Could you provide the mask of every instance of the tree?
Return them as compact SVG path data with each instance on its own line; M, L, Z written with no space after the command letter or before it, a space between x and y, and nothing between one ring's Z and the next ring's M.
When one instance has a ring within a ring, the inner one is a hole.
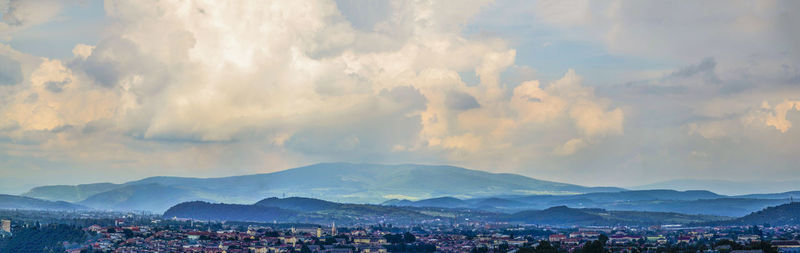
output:
M595 241L585 243L582 249L584 253L599 253L603 252L603 244L599 240L595 240Z
M608 243L609 238L608 236L604 234L600 234L598 237L598 241L600 241L602 245L606 245L607 241Z
M554 247L547 241L542 240L536 248L536 252L547 253L553 253L557 252L557 249Z
M518 249L517 253L534 253L537 251L534 248L530 247L522 247Z
M403 237L402 235L396 234L387 234L383 236L387 241L388 243L395 244L402 243L404 242Z
M416 241L416 237L412 234L409 232L405 232L403 236L403 241L406 243L414 243Z
M472 248L471 252L476 253L489 253L488 248L484 247L480 246L482 247L478 247Z
M509 248L509 245L507 243L503 243L498 246L498 252L507 252Z
M312 252L308 246L304 244L303 244L300 251L302 253L312 253Z
M134 237L134 234L132 230L130 229L125 229L124 228L123 233L126 239L130 239L130 238Z

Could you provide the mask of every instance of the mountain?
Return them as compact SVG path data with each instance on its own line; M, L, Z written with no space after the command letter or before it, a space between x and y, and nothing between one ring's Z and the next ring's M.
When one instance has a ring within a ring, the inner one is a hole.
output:
M452 197L439 197L437 198L425 199L416 201L402 200L393 199L382 203L382 205L401 206L424 207L440 207L449 208L468 207L467 203L460 199Z
M62 201L52 201L44 200L21 196L10 195L0 194L0 209L16 209L39 210L83 210L88 209L87 207L69 203Z
M216 204L199 201L181 203L170 208L164 213L163 217L168 218L189 218L201 220L232 221L270 222L275 220L279 220L283 221L288 220L298 214L298 212L274 207L252 205L226 204Z
M231 203L251 203L270 196L281 196L287 193L297 196L311 197L333 201L357 203L378 203L395 198L419 199L451 196L459 198L490 197L495 195L514 194L573 194L595 192L620 191L624 189L605 187L590 187L539 180L515 174L499 173L492 173L450 166L434 166L409 164L393 165L338 163L323 163L271 173L215 178L151 177L118 185L108 184L92 187L86 185L37 187L25 194L48 199L74 201L101 209L128 209L162 211L168 207L181 202L191 200L204 200ZM163 202L152 205L139 201L154 197ZM163 190L170 198L159 196L160 192L148 191L152 186ZM83 195L90 192L95 193L87 198ZM59 190L66 189L66 194Z
M782 192L800 190L799 186L800 182L796 181L738 181L716 180L692 179L680 179L678 180L672 180L632 187L630 188L635 190L654 189L692 190L707 190L722 194L731 195L739 195L757 193L763 193Z
M215 204L197 201L181 203L168 209L163 216L167 218L188 218L204 220L235 221L270 222L277 220L284 222L326 224L333 222L340 224L368 224L380 222L390 224L418 224L424 222L451 222L456 218L466 221L498 221L548 225L643 225L682 224L725 220L729 218L705 215L693 215L663 212L617 211L611 211L595 208L571 208L564 206L553 207L543 210L531 210L508 214L486 212L466 209L428 208L405 206L388 206L364 204L351 204L331 202L310 198L293 198L267 198L252 205L230 204Z
M380 206L381 205L337 203L309 198L290 197L292 198L268 198L251 205L231 204L215 204L199 201L181 203L168 209L162 217L169 218L187 218L205 220L243 221L264 222L272 222L276 220L288 222L326 224L332 222L344 224L385 222L390 223L411 223L435 217L423 210L406 207Z
M519 201L494 197L493 197L491 198L481 199L473 204L477 209L490 210L496 210L513 209L517 208L521 205L524 205L524 203Z
M580 225L584 226L595 225L601 226L616 225L651 225L674 224L686 224L695 222L716 221L725 219L725 217L702 215L692 215L676 213L662 212L618 211L610 211L596 208L584 209L571 208L564 206L558 206L542 210L524 211L508 215L499 219L511 222L521 222L530 224L553 225Z
M278 207L286 209L305 212L317 211L336 208L341 204L333 202L310 198L295 197L285 198L270 197L255 203L255 205L262 206Z
M413 206L411 205L415 202L405 199L391 199L381 203L381 205L394 206Z
M724 223L739 225L759 225L768 224L776 226L787 225L800 225L800 202L794 202L786 204L766 208L762 210L754 212L743 217L732 220Z
M48 200L76 202L84 200L93 195L115 189L121 187L121 185L109 183L98 183L94 184L68 185L41 186L33 188L21 196L23 196Z
M141 210L154 211L165 210L177 203L198 200L207 200L189 190L176 187L166 186L158 184L143 184L139 185L127 185L104 192L96 194L78 203L82 205L98 209L115 210Z
M383 205L430 207L467 208L508 213L534 209L539 210L555 206L566 206L572 208L598 208L610 210L632 211L669 212L739 217L766 207L785 203L787 199L773 198L766 197L780 197L784 195L760 195L749 198L730 197L707 191L644 190L637 191L605 192L568 195L546 195L512 196L467 199L455 201L440 201L445 198L414 201L388 201Z
M754 194L740 195L735 197L740 198L748 198L769 199L782 199L784 200L789 199L800 198L800 191L788 191L790 192L776 193Z
M726 197L709 191L701 190L688 190L684 191L668 190L636 190L632 191L626 191L603 193L592 193L584 194L580 197L591 199L594 201L604 202L615 201L630 201L653 200L689 200L710 199Z
M425 199L416 201L392 199L380 204L387 206L421 207L459 208L467 208L490 211L501 211L505 209L515 210L524 209L530 206L528 203L498 197L478 198L463 200L451 197L441 197L437 198Z

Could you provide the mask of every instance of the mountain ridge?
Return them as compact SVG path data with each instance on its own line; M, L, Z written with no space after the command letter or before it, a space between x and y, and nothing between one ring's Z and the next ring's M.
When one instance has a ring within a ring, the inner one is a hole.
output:
M136 196L120 189L127 189L140 185L153 185L167 190L184 200L203 200L233 203L252 203L269 196L281 196L288 192L298 196L311 197L340 202L365 203L379 203L397 196L422 199L427 198L451 196L466 198L514 193L525 194L537 193L560 194L569 194L593 192L620 191L625 189L610 187L591 187L541 180L520 175L507 173L494 173L445 165L422 165L408 164L392 165L357 163L321 163L276 172L212 178L200 178L165 176L150 177L121 184L105 184L106 190L95 194L111 194L117 192L117 197L105 196L109 199L120 199L128 195ZM86 201L93 196L83 197L74 194L66 197L61 190L66 186L43 186L34 188L22 196L34 196L45 199L62 200L64 199ZM89 201L93 207L114 209L121 207L155 211L162 211L166 205L152 206L119 205L116 201L105 207L96 202ZM89 185L81 185L74 188L85 188Z
M404 206L387 206L367 204L352 204L331 202L310 198L273 198L265 199L251 205L211 203L197 201L181 203L165 211L162 217L205 220L231 221L270 222L276 219L281 219L285 222L295 222L325 224L332 222L339 224L367 224L377 222L395 224L412 224L424 222L439 222L448 223L461 221L479 221L506 222L551 225L645 225L684 224L726 220L730 217L682 214L666 212L612 211L596 208L572 208L564 206L556 206L541 210L528 210L510 214L485 212L478 212L474 210L442 208L424 208Z
M14 209L37 210L59 210L63 211L72 210L85 210L90 208L87 207L63 201L52 201L14 195L0 194L0 209Z

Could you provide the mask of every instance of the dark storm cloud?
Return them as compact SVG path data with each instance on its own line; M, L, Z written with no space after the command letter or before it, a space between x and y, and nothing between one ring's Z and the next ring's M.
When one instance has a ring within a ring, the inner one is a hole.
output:
M453 91L448 93L446 98L445 103L449 109L456 110L467 110L476 108L480 108L480 105L476 99L472 96L468 94L455 91Z
M696 76L701 75L709 81L718 82L719 80L715 73L715 69L717 65L717 61L713 58L709 57L703 59L699 64L686 66L678 70L673 72L666 77L669 78L688 78Z
M399 86L393 88L390 90L385 90L381 91L381 95L387 97L393 101L402 104L407 105L411 109L416 109L420 110L426 108L427 100L425 96L416 88L412 86Z
M62 92L63 91L63 87L71 82L71 79L68 78L61 81L50 81L45 83L45 88L50 91L56 93Z

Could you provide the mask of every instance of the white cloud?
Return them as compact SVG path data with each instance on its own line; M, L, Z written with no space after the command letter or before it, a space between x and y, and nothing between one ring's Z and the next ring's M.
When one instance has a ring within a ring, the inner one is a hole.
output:
M773 108L771 109L766 101L764 101L761 107L772 111L764 120L767 126L771 126L783 133L787 131L791 128L792 124L787 118L787 113L792 110L800 111L800 101L787 99L782 102L778 104Z
M679 5L650 2L539 1L534 4L535 19L552 26L537 34L547 43L524 45L488 31L479 35L464 30L491 1L376 2L380 15L347 3L320 0L298 1L159 1L105 1L107 31L97 45L75 44L72 59L46 59L23 54L0 44L0 56L20 65L12 84L0 85L0 140L0 155L48 160L55 164L67 163L108 165L119 173L179 173L191 169L203 175L227 175L238 172L267 171L318 161L419 162L456 164L481 169L522 172L534 176L597 185L596 179L621 180L602 170L622 171L633 180L652 177L666 168L695 169L679 160L693 153L743 171L735 159L751 157L730 142L757 144L784 158L794 145L775 140L793 137L791 111L798 110L796 80L798 73L794 36L787 32L795 19L784 15L791 2L701 2ZM643 76L647 79L605 88L581 67L542 74L517 59L532 52L515 46L549 50L569 50L577 39L598 43L607 50L597 57L646 58L686 67L658 66L658 70L644 70L621 63L621 68L636 68L625 76ZM40 24L57 16L43 7L43 14L23 15L26 24ZM510 9L530 20L529 5ZM462 81L465 72L479 80ZM759 108L761 101L779 104ZM535 75L558 80L532 80Z
M2 17L0 24L0 38L7 40L16 32L37 25L42 24L51 20L58 14L62 7L62 1L52 0L2 0L0 3L0 13Z
M467 39L459 31L487 3L470 1L455 5L441 2L394 3L387 18L376 23L373 30L355 29L332 1L264 2L257 1L237 3L162 1L146 4L136 1L107 1L105 7L112 30L96 45L77 44L72 59L46 59L25 77L26 82L11 92L2 112L7 120L3 124L19 126L7 135L26 136L33 132L51 132L49 148L40 152L58 152L58 148L75 148L64 157L95 154L94 159L117 159L119 155L78 146L112 136L114 141L129 138L123 146L141 141L149 143L207 142L232 147L262 141L270 152L292 152L298 156L335 157L342 159L364 159L361 153L389 154L402 152L422 157L441 152L439 160L477 162L481 159L513 156L517 167L525 155L549 156L554 148L569 140L622 134L622 111L594 94L571 69L561 80L540 88L537 80L510 86L502 84L500 74L514 66L516 51L499 39ZM522 139L538 139L566 126L563 136L535 144L515 143ZM458 73L473 70L481 82L474 86L465 85ZM572 152L589 144L571 145ZM122 153L129 152L144 154L136 149L123 149Z
M584 141L584 140L578 138L574 138L569 140L562 145L557 147L554 151L555 154L560 155L570 155L581 149L587 145L589 144Z

